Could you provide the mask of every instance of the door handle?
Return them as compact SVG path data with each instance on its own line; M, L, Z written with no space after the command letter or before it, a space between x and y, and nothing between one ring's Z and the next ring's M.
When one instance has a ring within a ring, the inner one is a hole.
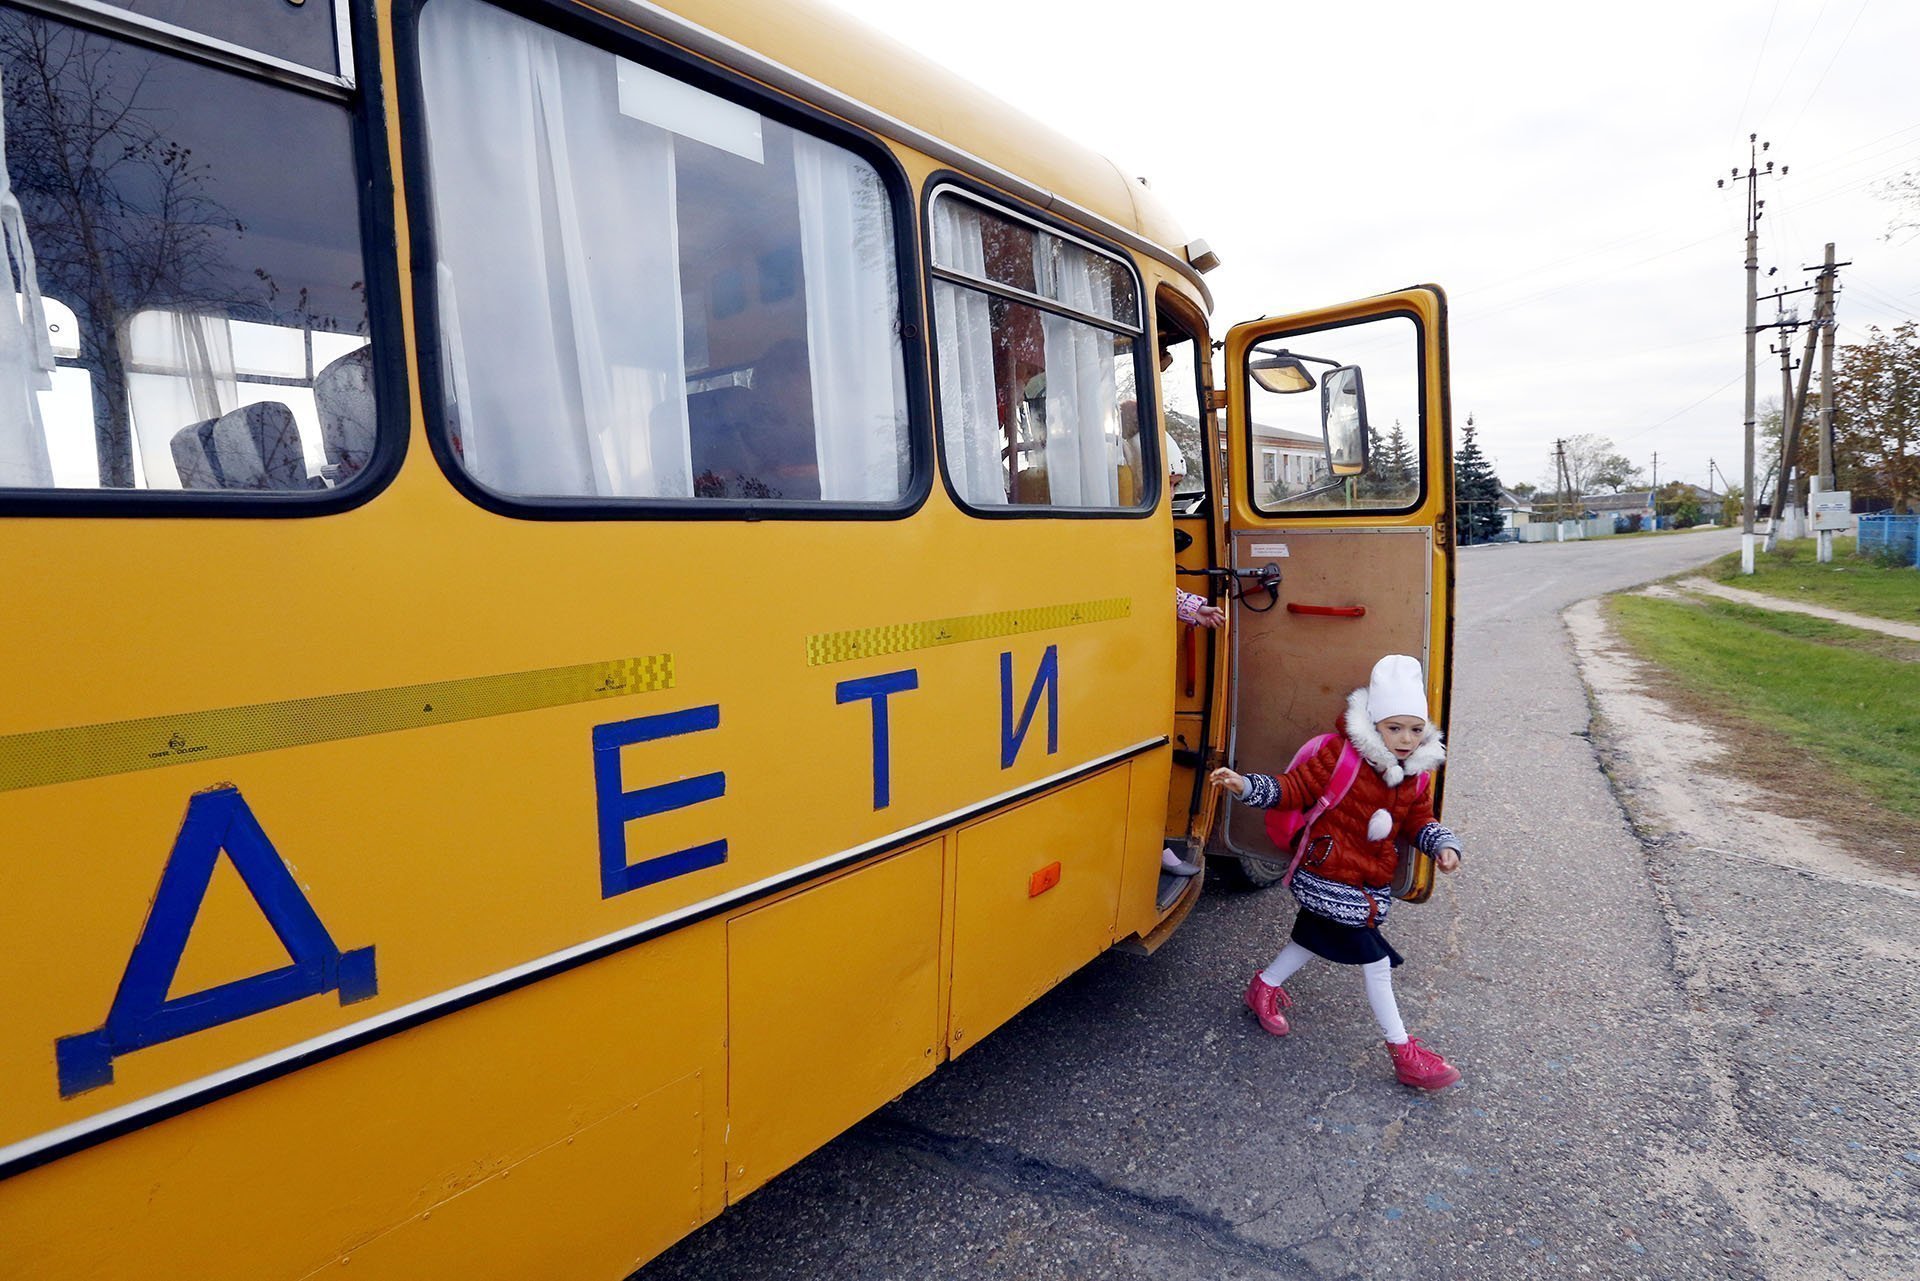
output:
M1365 616L1367 609L1363 606L1331 606L1311 605L1288 601L1287 608L1290 613L1301 615L1350 618L1360 618Z

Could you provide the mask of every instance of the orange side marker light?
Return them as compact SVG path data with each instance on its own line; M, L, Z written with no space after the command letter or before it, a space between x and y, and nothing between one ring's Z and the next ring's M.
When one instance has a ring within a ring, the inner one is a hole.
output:
M1033 873L1029 882L1029 897L1034 898L1056 887L1059 883L1061 875L1061 864L1057 860Z

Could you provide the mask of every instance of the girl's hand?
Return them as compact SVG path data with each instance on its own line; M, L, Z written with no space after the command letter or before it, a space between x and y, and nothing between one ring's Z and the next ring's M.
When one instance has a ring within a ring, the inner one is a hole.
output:
M1216 629L1224 625L1225 619L1224 610L1217 606L1209 604L1202 604L1195 609L1195 621L1198 626L1212 629Z
M1210 773L1208 781L1213 785L1224 788L1236 797L1244 797L1248 790L1249 784L1245 777L1225 767L1219 767Z
M1458 869L1461 865L1461 859L1460 852L1451 847L1447 847L1440 850L1435 857L1435 864L1439 871L1449 873Z

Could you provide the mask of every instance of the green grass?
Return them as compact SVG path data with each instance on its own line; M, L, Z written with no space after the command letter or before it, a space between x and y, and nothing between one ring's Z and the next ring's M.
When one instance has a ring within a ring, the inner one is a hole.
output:
M1738 552L1717 559L1704 572L1727 585L1870 616L1911 623L1920 622L1920 569L1887 565L1854 556L1854 539L1836 537L1832 563L1816 563L1814 539L1782 541L1775 552L1756 552L1754 575L1742 575Z
M1832 625L1713 600L1696 603L1641 596L1613 597L1609 605L1621 634L1639 653L1675 674L1688 687L1730 713L1777 732L1900 815L1920 821L1920 664L1832 643Z

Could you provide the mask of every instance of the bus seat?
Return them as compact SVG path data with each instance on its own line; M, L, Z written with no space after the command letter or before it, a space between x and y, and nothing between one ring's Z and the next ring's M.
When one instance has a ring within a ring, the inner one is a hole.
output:
M328 363L315 378L314 390L321 427L323 446L327 460L334 468L335 485L343 485L365 468L377 439L376 406L373 389L372 354L370 344Z
M212 456L212 431L216 418L182 427L170 440L170 450L183 489L191 490L209 490L222 488L222 480Z
M302 490L325 484L308 476L298 428L290 409L280 402L261 402L241 407L223 416L212 426L212 459L226 489L261 490Z

